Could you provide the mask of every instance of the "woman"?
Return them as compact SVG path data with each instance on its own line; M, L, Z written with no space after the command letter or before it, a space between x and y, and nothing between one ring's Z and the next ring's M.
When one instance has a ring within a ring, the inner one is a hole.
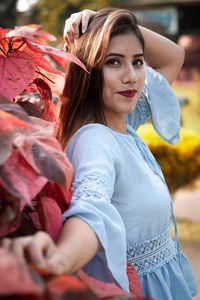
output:
M48 267L54 268L59 272L73 273L81 268L91 276L107 282L115 282L125 290L129 290L129 284L126 273L126 264L127 260L137 271L141 282L143 296L155 299L191 299L196 293L196 287L190 264L181 252L176 234L175 243L170 237L170 215L171 199L161 171L150 151L135 131L151 115L154 127L161 137L173 144L178 141L180 128L179 109L176 99L167 82L172 83L182 66L184 55L179 47L165 38L137 25L134 15L126 10L114 9L104 9L93 16L86 31L74 44L70 44L70 51L81 59L88 69L88 74L70 61L67 66L66 81L59 107L59 129L57 135L74 168L73 195L70 207L62 216L65 222L56 246L45 233L38 233L34 236L12 241L5 239L2 245L18 254L23 261L25 255L29 261ZM155 70L145 65L144 61L155 68ZM172 209L172 217L175 221Z

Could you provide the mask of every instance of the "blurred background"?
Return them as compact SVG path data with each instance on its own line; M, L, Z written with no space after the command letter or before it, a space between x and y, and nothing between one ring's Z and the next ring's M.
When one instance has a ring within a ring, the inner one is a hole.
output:
M62 36L65 20L73 13L86 8L98 10L104 7L111 6L125 8L129 9L138 17L139 23L171 39L176 42L185 49L186 56L184 65L177 79L174 83L172 87L178 98L181 108L181 121L182 123L180 143L176 146L172 147L163 142L152 129L152 125L149 123L141 128L139 132L147 143L160 164L166 178L174 203L175 214L178 220L179 236L183 250L190 259L194 269L200 290L200 0L87 0L0 0L0 27L7 28L35 23L41 25L42 29L47 31L57 37L57 41L52 46L62 48L63 42ZM199 295L194 299L200 299Z

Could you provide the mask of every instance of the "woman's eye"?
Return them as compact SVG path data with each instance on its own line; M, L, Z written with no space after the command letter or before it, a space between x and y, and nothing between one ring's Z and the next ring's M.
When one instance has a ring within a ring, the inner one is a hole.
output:
M138 66L142 66L144 63L144 61L140 59L138 59L134 61L133 64L133 65Z
M115 59L111 59L107 61L106 64L109 65L119 65L119 61Z

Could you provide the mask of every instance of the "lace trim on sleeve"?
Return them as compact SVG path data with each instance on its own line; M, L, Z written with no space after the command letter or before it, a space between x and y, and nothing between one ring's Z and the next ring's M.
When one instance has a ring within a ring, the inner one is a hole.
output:
M140 124L145 124L147 119L151 116L150 107L150 103L147 92L144 88L141 95L141 96L138 100L136 105L136 109L138 112L139 117L140 121Z
M73 197L78 198L81 196L81 198L88 198L92 197L95 199L99 199L104 198L105 200L110 202L113 193L113 189L111 187L112 185L109 180L108 177L103 174L99 172L96 172L92 174L85 175L83 179L74 181L72 185Z

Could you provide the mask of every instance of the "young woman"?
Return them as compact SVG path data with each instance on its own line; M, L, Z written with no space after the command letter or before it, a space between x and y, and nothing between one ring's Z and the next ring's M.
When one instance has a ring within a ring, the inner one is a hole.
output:
M59 129L57 135L74 168L73 195L70 207L64 214L63 218L65 222L56 246L47 234L39 232L34 237L27 237L12 241L7 239L3 241L3 246L15 252L24 260L25 254L27 260L47 267L55 268L59 272L73 273L81 268L91 276L107 282L115 282L125 290L129 290L129 284L126 272L127 261L135 268L140 278L143 296L159 300L179 299L190 300L196 293L196 286L190 264L181 251L176 234L174 242L170 237L171 215L176 227L171 199L161 170L147 146L137 134L135 130L151 116L154 127L160 136L171 144L175 144L179 139L180 122L179 107L176 98L169 85L174 80L182 65L184 57L182 49L167 39L142 27L138 27L136 19L133 14L126 10L116 9L104 9L93 15L86 31L76 42L68 45L71 52L77 56L87 66L88 74L73 63L67 63L66 81L59 107ZM69 29L67 36L72 38L74 28L78 27L83 15L78 14L73 22L73 30Z

